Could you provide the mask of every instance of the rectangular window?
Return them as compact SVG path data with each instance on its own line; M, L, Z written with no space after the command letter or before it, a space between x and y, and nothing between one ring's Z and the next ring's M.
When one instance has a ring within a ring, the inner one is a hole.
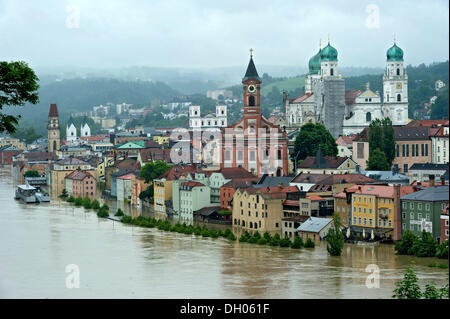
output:
M358 223L361 224L361 217L358 218Z
M414 220L414 214L412 211L410 214L410 220Z
M407 144L406 147L406 157L409 157L409 144Z
M228 149L225 154L226 154L225 160L228 161L230 160L230 152Z
M405 157L406 153L405 155L405 144L402 144L402 157Z
M389 227L392 227L392 223L391 219L389 219L388 224Z
M282 158L282 151L280 150L277 151L278 160L281 160Z
M424 144L421 144L421 156L424 156Z
M422 203L418 203L418 210L422 210Z
M414 231L414 224L410 224L410 230L413 231Z
M364 219L364 225L368 224L367 223L367 219L365 217Z
M428 156L428 144L425 144L425 156Z
M405 209L406 209L406 202L403 202L402 204L402 208Z
M429 211L430 209L430 205L428 202L426 205L426 210Z
M250 161L255 161L255 153L256 152L252 151L250 153Z
M238 160L241 160L239 161L243 160L243 152L242 151L238 151Z
M422 218L422 214L420 213L418 213L418 220L421 220Z
M406 219L406 212L402 212L402 219Z
M408 171L408 164L404 164L403 169L404 173L407 173Z
M402 225L402 230L406 230L406 225L404 222Z
M399 157L400 153L400 148L398 144L396 144L396 157Z

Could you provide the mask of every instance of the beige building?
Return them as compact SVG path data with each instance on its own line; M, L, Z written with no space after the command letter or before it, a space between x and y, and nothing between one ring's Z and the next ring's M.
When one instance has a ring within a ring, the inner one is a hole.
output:
M6 137L0 137L0 148L6 146L12 146L17 149L20 150L24 150L25 148L25 143L16 138Z
M70 157L65 159L60 160L54 163L50 166L49 179L51 187L51 195L54 199L61 194L66 185L65 181L65 177L75 170L80 169L91 174L97 181L97 172L96 168L91 167L91 165L79 159Z
M439 164L445 164L449 163L449 126L447 125L445 126L441 126L435 134L431 136L431 140L432 158L432 163Z
M297 170L297 174L303 173L320 174L343 174L352 173L356 172L356 167L357 163L348 157L341 157L323 156L320 147L317 152L316 156L309 156L302 161Z
M301 195L296 186L291 186L281 187L273 187L252 188L238 189L233 196L233 227L244 231L246 230L252 232L257 231L262 234L267 231L272 235L276 233L282 236L282 220L284 217L284 211L283 204L289 195Z

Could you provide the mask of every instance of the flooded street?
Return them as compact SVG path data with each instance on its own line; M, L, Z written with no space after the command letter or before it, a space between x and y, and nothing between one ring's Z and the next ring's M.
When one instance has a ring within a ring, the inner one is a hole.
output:
M434 280L439 287L447 283L448 269L431 268L427 266L430 262L448 263L444 260L403 256L395 256L392 244L369 247L346 244L342 257L330 257L327 253L325 243L312 250L304 249L299 250L230 242L224 239L205 238L130 226L98 218L94 212L71 206L64 202L55 201L43 204L24 204L14 199L14 186L9 168L0 168L0 298L390 298L396 282L401 279L405 269L413 262L422 287ZM80 288L66 289L66 265L76 264L80 271ZM364 271L369 264L376 264L380 270L380 288L367 288L365 284L368 274Z

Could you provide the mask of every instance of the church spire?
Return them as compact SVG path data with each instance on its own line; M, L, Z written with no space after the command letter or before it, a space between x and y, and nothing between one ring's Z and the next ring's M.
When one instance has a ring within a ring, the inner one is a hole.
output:
M261 81L261 80L256 69L255 65L253 61L253 49L250 49L250 60L248 65L247 70L243 79L243 82L251 78L256 80Z

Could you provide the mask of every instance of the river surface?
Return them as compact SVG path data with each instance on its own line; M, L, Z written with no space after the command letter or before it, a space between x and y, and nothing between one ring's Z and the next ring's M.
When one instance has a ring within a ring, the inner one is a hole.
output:
M14 199L14 186L9 168L0 168L0 298L390 298L396 282L401 279L404 271L413 262L421 285L434 281L439 287L448 282L448 269L431 268L427 266L430 262L448 263L444 260L403 256L396 256L392 245L381 245L374 247L346 244L341 257L332 257L327 254L325 242L313 249L297 250L230 242L224 239L212 239L131 226L99 218L91 211L73 207L64 202L55 201L51 203L26 205ZM367 288L365 282L369 273L364 271L369 264L378 265L380 278L379 288ZM79 272L79 288L66 288L66 278L77 273L71 268L66 272L66 265L77 265Z

